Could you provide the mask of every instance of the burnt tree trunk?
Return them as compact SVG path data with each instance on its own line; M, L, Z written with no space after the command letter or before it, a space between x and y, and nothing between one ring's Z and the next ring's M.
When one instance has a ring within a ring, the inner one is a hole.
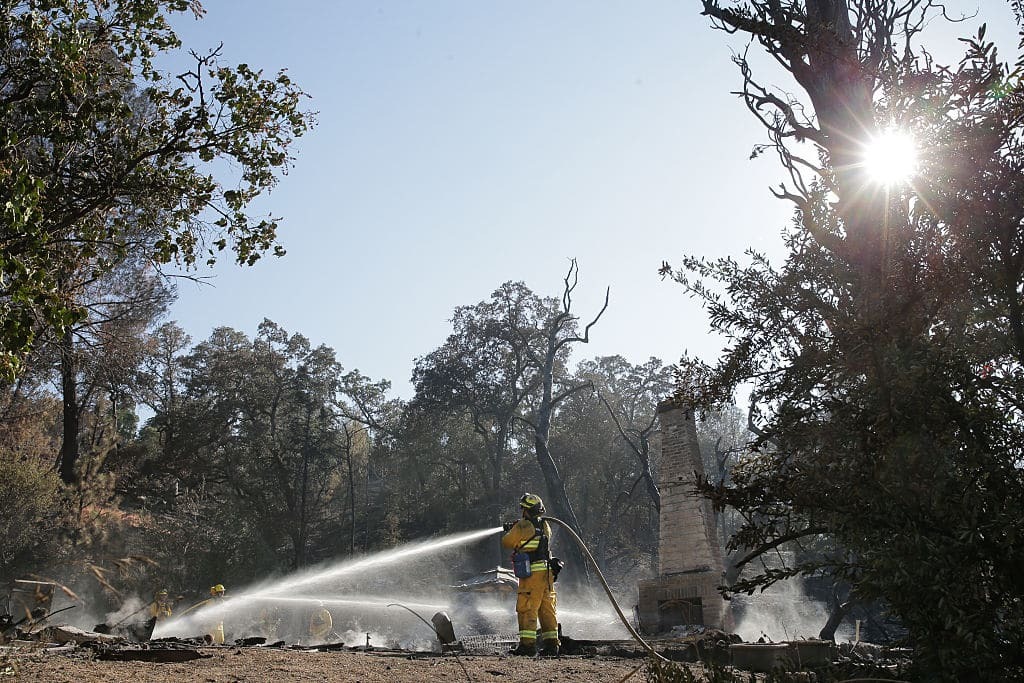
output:
M79 443L80 419L81 409L78 398L77 365L72 331L69 329L64 332L59 345L60 353L60 367L63 410L62 441L59 466L59 476L65 484L75 484L78 478L76 468L80 453Z
M353 442L353 438L349 430L349 426L345 425L345 431L346 435L345 462L348 478L348 485L347 490L349 519L351 527L349 542L349 554L355 555L356 537L357 533L356 528L356 493L354 475L354 467L352 454Z
M829 616L825 624L819 633L818 638L821 640L826 640L835 641L835 634L838 627L849 612L852 606L852 601L841 602L837 599L832 599L830 608Z
M577 517L567 493L564 480L557 467L548 447L552 415L556 400L553 396L553 377L554 363L558 348L556 338L557 326L550 334L548 347L542 368L542 394L534 425L535 437L535 450L538 464L544 478L547 491L549 510L566 523L582 538L583 534ZM590 571L584 553L571 538L559 546L564 550L571 567L571 574L568 570L566 574L573 577L573 583L577 580L590 582Z
M490 452L490 498L494 501L493 512L489 515L491 522L500 527L504 520L504 511L506 507L502 500L501 480L504 467L503 467L511 429L511 417L508 417L500 429L497 438L491 439L486 436L484 438ZM497 541L493 546L493 556L496 561L495 566L509 565L510 561L505 550Z
M641 434L640 447L637 454L641 462L642 470L642 475L648 494L652 501L654 508L656 514L660 515L661 503L660 491L655 478L651 464L650 455L650 446L647 434Z
M299 509L299 526L296 538L293 568L298 569L306 565L307 559L307 554L309 518L309 471L310 449L311 408L307 403L305 415L304 433L302 451L302 468L300 484Z

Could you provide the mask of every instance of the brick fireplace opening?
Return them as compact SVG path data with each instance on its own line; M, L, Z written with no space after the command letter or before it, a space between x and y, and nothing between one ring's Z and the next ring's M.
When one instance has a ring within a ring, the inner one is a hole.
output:
M659 547L659 577L639 582L638 614L641 630L648 634L667 632L675 626L698 625L727 630L732 628L731 609L716 589L724 580L722 554L715 530L714 514L709 502L693 493L693 473L703 476L704 472L692 409L669 399L657 407L662 437L660 488L661 496Z

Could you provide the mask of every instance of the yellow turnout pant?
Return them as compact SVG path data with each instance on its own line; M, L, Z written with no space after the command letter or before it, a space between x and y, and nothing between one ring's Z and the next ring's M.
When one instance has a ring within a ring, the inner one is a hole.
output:
M520 644L535 646L538 636L543 640L554 639L557 643L558 633L556 610L556 595L550 570L534 571L531 576L519 579L519 584L516 608L519 628ZM541 628L538 633L538 619Z

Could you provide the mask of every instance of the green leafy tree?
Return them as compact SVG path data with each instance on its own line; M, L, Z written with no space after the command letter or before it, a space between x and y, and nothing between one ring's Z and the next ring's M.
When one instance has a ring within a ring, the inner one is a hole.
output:
M112 265L111 270L97 274L90 273L82 283L76 283L74 301L83 315L76 323L68 325L55 339L49 334L42 337L36 360L55 355L54 370L63 404L63 435L58 469L61 479L70 485L79 478L78 463L84 447L86 455L96 448L103 448L133 437L136 425L134 395L137 373L144 356L143 342L147 329L165 312L174 294L164 280L155 274L144 260L129 256Z
M578 372L594 384L600 401L619 434L635 458L639 467L639 474L632 487L642 482L656 513L660 511L661 499L653 460L652 439L658 433L657 404L670 395L673 376L671 370L663 365L658 358L650 358L645 364L634 366L620 356L611 356L580 364Z
M635 366L619 355L580 361L576 370L577 380L590 382L596 391L572 394L559 408L552 437L552 451L560 456L559 465L567 474L567 486L575 500L580 501L580 522L588 538L593 539L591 550L605 572L624 585L634 581L638 571L647 574L657 567L660 492L658 486L658 440L657 404L673 391L673 373L656 358Z
M278 558L263 570L286 566L294 569L356 547L357 534L366 531L365 514L374 502L367 491L378 428L383 430L389 405L386 382L373 382L356 371L344 372L331 348L311 345L306 337L288 332L266 319L253 339L231 328L219 328L187 354L180 353L187 342L176 325L163 326L153 338L159 354L145 375L150 404L156 412L143 432L150 449L139 455L138 470L157 488L179 487L198 496L193 507L211 525L230 518L237 537L214 553L222 569L243 560L247 545L260 548L263 558Z
M553 418L559 405L574 393L592 388L588 381L575 381L566 366L573 344L588 342L590 329L599 319L608 305L607 295L599 313L579 332L577 316L572 311L572 297L578 282L578 269L574 260L566 275L561 299L537 296L522 282L505 282L486 302L457 308L453 320L454 331L442 347L416 362L413 376L418 402L471 416L476 432L487 442L491 469L488 487L497 523L501 519L503 498L507 501L502 476L509 450L517 438L533 438L536 462L544 480L547 509L579 532L580 525L566 489L565 480L549 448ZM573 545L567 551L585 576L587 565Z
M1024 487L1020 402L1022 338L1017 335L1024 249L1021 128L1024 99L1017 70L1000 62L982 30L967 43L962 63L945 68L918 48L922 32L941 9L935 3L840 0L725 2L703 0L703 10L718 28L747 34L790 73L805 99L758 84L746 59L739 56L745 102L769 132L768 148L777 152L791 180L776 193L796 203L796 222L785 234L787 257L779 267L753 253L749 264L688 258L674 276L707 305L713 327L731 341L717 365L690 364L682 395L704 405L727 402L739 382L752 382L757 400L751 451L733 471L731 483L704 487L719 506L732 505L743 519L731 542L751 559L786 544L805 544L832 551L793 555L798 563L769 570L735 587L749 591L790 575L823 573L851 584L855 600L883 600L909 631L919 680L1017 680L1024 676L1024 598L1019 571L1024 553L1018 530ZM915 135L920 157L916 175L904 183L876 183L863 163L866 144L893 126ZM1021 4L1011 3L1020 23Z
M339 378L335 396L330 402L339 439L337 448L346 477L346 491L344 496L345 522L341 530L349 540L347 550L351 555L357 551L357 539L361 538L360 550L365 551L372 547L386 547L389 540L395 540L379 533L382 527L388 524L387 487L390 480L391 456L395 449L395 436L403 405L401 401L389 398L390 382L385 380L375 382L353 369ZM364 483L361 497L359 482Z
M39 566L33 566L33 561L50 559L50 553L42 551L58 530L63 501L59 493L59 482L51 469L38 459L20 458L4 450L0 455L0 533L5 541L0 548L0 576L11 577L14 570L21 569L37 570Z
M65 503L60 494L60 483L53 469L53 454L59 447L59 424L61 409L59 401L40 386L30 386L30 377L26 374L17 384L5 388L0 406L0 503L0 536L4 541L0 556L0 576L11 578L19 571L35 571L40 568L36 561L50 561L53 557L53 547L60 530L60 520Z
M194 54L194 65L173 77L157 69L161 58L181 45L169 23L169 16L189 10L202 14L196 0L123 0L84 2L73 0L4 0L0 5L0 239L0 371L10 378L42 328L61 332L85 316L80 302L69 296L64 280L83 267L100 274L110 269L128 252L143 254L155 264L175 263L188 268L204 260L212 263L219 251L230 248L240 264L253 264L266 250L282 253L275 243L276 218L252 219L246 211L251 200L273 186L290 161L289 147L312 124L311 116L299 109L303 94L283 71L270 78L244 64L231 68L220 63L218 51ZM240 169L230 184L215 178L213 167Z
M287 333L271 321L264 321L252 342L236 331L221 329L194 350L189 360L191 374L188 386L193 403L185 407L186 416L205 424L194 447L209 463L208 472L257 523L268 547L277 548L283 539L290 545L288 564L295 569L308 563L310 546L330 515L329 503L338 486L333 448L337 438L327 409L341 371L332 351L323 346L314 348L304 336Z
M492 464L487 454L486 443L475 429L468 413L443 410L429 410L414 401L403 413L391 457L391 470L388 477L388 492L402 538L416 538L443 532L464 530L468 527L489 527L495 525L495 500L491 493ZM492 567L500 558L500 552L495 547L485 566ZM513 462L522 458L520 453L509 456ZM417 500L416 505L408 506L408 500ZM505 470L506 479L511 475Z
M416 391L412 408L432 413L449 413L468 419L484 445L486 457L485 497L489 502L489 520L491 524L500 524L503 512L508 506L501 501L509 497L504 480L517 438L517 418L527 398L538 386L535 373L521 346L509 342L510 330L504 321L508 312L525 306L536 298L523 283L506 283L493 294L490 301L457 308L452 318L453 332L442 346L425 357L417 359L412 378Z
M142 357L134 384L137 402L154 412L154 419L150 421L149 428L155 431L164 457L169 458L181 428L174 420L179 416L178 408L184 392L184 371L182 360L189 348L191 339L180 326L169 321L144 337Z

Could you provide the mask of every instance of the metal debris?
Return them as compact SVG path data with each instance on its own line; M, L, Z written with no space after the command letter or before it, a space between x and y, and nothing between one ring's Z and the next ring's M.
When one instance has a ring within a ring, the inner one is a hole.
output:
M493 593L510 595L515 593L518 588L518 582L512 570L499 566L493 569L482 572L470 577L461 583L450 587L456 592L469 593Z
M443 650L444 645L450 645L456 642L454 627L450 618L446 612L440 611L432 615L431 623Z
M136 643L144 643L150 640L157 621L157 617L152 617L144 621L138 621L130 623L119 623L111 625L105 624L99 624L93 627L94 632L104 634L108 634L121 637Z

